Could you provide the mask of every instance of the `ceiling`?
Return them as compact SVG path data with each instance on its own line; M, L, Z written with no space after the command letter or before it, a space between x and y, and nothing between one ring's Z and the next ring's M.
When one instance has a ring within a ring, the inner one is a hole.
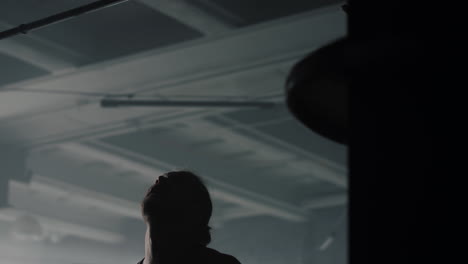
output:
M0 40L0 137L2 170L0 194L0 233L12 239L0 240L0 257L16 264L29 263L101 263L127 263L141 256L141 234L145 231L140 219L139 203L144 192L157 176L169 170L188 169L199 173L208 186L215 206L212 222L215 232L214 245L240 255L241 263L260 263L266 259L253 261L241 245L229 243L230 237L237 241L237 228L247 221L253 226L268 222L268 230L295 228L290 238L296 242L305 225L311 221L334 222L329 214L320 219L321 212L342 211L346 204L346 147L328 140L308 130L291 115L284 104L284 83L291 66L301 58L321 46L345 35L346 19L338 0L293 1L133 0L22 35ZM0 2L0 31L92 2L91 0L8 0ZM99 101L104 98L124 98L129 94L135 99L273 102L277 105L270 108L235 107L138 107L102 108ZM38 223L40 234L21 239L21 225L30 227ZM282 255L268 263L281 263ZM288 254L302 254L291 248ZM342 263L328 259L321 263ZM30 251L30 257L20 253ZM13 250L18 244L22 250Z

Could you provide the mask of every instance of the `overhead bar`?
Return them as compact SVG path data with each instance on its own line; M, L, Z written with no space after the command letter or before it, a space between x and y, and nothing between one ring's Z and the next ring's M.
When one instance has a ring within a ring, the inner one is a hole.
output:
M225 108L235 107L233 108L242 107L257 107L264 108L273 107L278 105L278 103L261 101L200 101L178 100L177 101L171 100L141 100L127 99L123 100L117 99L101 99L101 106L105 108L116 107L128 106L149 107L212 107Z
M55 14L51 16L28 23L20 25L11 29L4 31L0 32L0 40L21 34L26 34L31 31L51 25L57 23L65 21L83 14L92 12L109 7L126 2L131 0L101 0L85 5L63 12Z

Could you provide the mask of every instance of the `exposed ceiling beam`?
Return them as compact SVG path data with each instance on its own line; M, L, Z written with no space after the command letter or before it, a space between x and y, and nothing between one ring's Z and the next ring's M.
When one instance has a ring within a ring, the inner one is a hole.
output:
M88 91L106 93L148 92L181 93L195 90L207 94L220 92L220 83L228 86L242 83L243 90L233 87L227 88L239 91L238 96L245 96L244 90L256 92L257 87L272 87L269 92L282 90L284 76L277 73L279 69L287 68L310 51L345 34L345 16L338 6L317 12L307 13L237 30L217 38L209 38L163 49L81 68L71 73L53 77L47 77L21 84L21 88L35 90ZM98 108L99 101L90 99L88 104L76 104L84 97L65 95L43 95L5 92L0 99L0 111L3 115L3 130L12 131L12 135L20 139L18 143L33 145L64 141L72 139L97 137L106 133L118 133L129 128L128 119L137 118L145 124L159 118L159 113L152 109L143 109L136 111L108 111ZM12 107L5 107L21 95L22 105L16 104ZM15 89L15 84L6 88ZM182 61L189 61L193 63L178 63ZM311 34L297 34L306 31ZM83 122L71 122L74 120L83 120ZM253 96L267 93L263 91ZM37 125L43 126L38 130ZM269 78L262 78L265 74ZM249 83L253 79L257 82ZM57 122L62 125L56 127Z
M211 35L221 33L229 30L233 28L233 26L224 21L222 21L194 5L190 1L178 0L138 0L149 7L153 8L166 15L173 18L182 23L197 30L206 35Z
M76 67L75 63L85 60L85 56L84 56L59 45L32 35L25 35L7 39L0 40L0 52L35 66L52 73L56 74L75 69ZM11 28L12 26L7 23L0 21L0 26L3 28Z
M71 200L76 203L93 207L100 210L113 213L117 215L138 219L141 219L141 213L139 204L101 193L88 190L49 178L38 175L34 175L29 183L29 184L12 181L10 181L10 192L19 191L25 194L26 193L36 192L44 195ZM14 206L14 200L9 202Z
M74 141L87 141L104 137L128 133L143 129L154 127L156 123L160 126L166 124L170 124L176 122L192 120L206 115L213 111L211 109L207 110L191 109L186 111L173 111L176 113L157 115L153 114L149 116L140 116L137 122L128 122L133 119L121 120L107 124L102 124L101 126L92 128L86 127L71 132L67 132L58 134L45 136L29 142L23 147L34 149L39 149L51 144L59 144Z
M199 0L198 2L212 10L230 22L234 25L240 25L245 24L245 19L231 10L217 3L219 1L207 0Z
M215 113L224 113L233 110L225 108L214 109L198 108L175 108L167 113L162 113L157 109L153 109L143 108L137 112L126 109L124 115L121 109L120 112L112 112L107 109L98 109L94 104L88 104L83 106L78 106L79 109L71 108L65 108L60 110L46 111L42 114L39 112L36 117L44 117L50 116L50 119L55 121L64 118L69 122L71 115L75 116L80 112L86 115L83 119L91 118L84 112L93 111L100 111L99 115L105 115L106 119L100 122L100 126L83 126L81 130L77 129L70 132L64 131L64 133L52 134L40 138L38 133L34 133L35 139L31 142L23 140L20 144L25 144L31 147L47 144L55 144L72 140L78 140L89 139L111 135L120 134L137 129L152 127L156 124L160 125L167 123L171 123L191 120ZM237 79L267 72L271 72L278 68L283 67L290 64L297 59L302 52L291 54L285 58L280 58L267 62L260 63L253 65L245 65L245 67L223 73L214 73L213 75L180 81L179 80L174 83L163 84L164 87L157 90L163 92L172 88L177 89L183 89L184 87L203 86L209 89L218 84L219 80L223 79L226 81L233 79L232 83L235 83ZM263 96L259 96L253 93L245 100L263 100ZM24 117L29 120L34 120L35 114L31 113ZM6 120L16 122L24 119L20 117L17 117ZM279 100L271 100L272 103L280 107L284 103L275 103ZM60 128L64 129L72 127L71 126ZM227 97L219 97L224 99ZM51 117L59 115L58 117Z
M63 60L50 54L47 54L31 46L26 45L22 42L15 39L6 39L1 41L0 42L0 52L35 66L52 73L56 73L76 68L73 64Z
M222 220L225 221L235 220L236 219L250 217L262 215L266 215L266 213L265 212L252 210L248 208L242 207L236 207L232 208L229 208L224 211L222 215Z
M239 122L224 115L219 115L218 118L235 127L247 131L251 134L265 141L271 142L273 146L277 146L285 150L289 153L293 153L306 158L311 161L307 163L311 166L313 176L321 180L346 188L347 186L347 169L342 165L326 159L316 154L312 153L280 139L264 133L248 125Z
M230 203L256 211L290 221L306 221L307 217L301 209L283 202L251 192L215 179L207 177L202 177L208 184L211 196L224 202ZM136 160L132 160L128 159L129 154L124 158L118 155L119 152L129 152L125 150L116 151L118 147L111 147L114 151L110 152L81 144L69 143L61 145L61 148L81 156L91 157L93 159L99 160L120 166L139 172L144 177L146 177L148 182L154 182L156 175L161 175L161 169L147 164L148 157L145 163L140 163ZM107 145L103 143L98 143L101 145Z
M57 219L50 218L16 209L12 208L4 208L0 210L0 220L6 221L13 222L17 221L19 217L26 215L32 216L39 221L41 227L47 232L53 233L57 233L64 236L69 235L75 236L96 241L114 244L122 242L125 239L122 235L107 231L95 228L80 225L62 221Z
M222 201L235 204L241 207L247 208L250 213L257 214L263 214L273 216L282 219L294 222L303 222L307 220L307 216L300 210L283 202L276 201L270 198L262 197L262 200L267 200L271 202L260 201L251 198L259 195L243 190L236 193L231 190L227 190L220 188L216 186L209 186L210 194L214 199L218 199ZM250 214L246 215L250 217Z
M166 85L176 83L187 80L194 81L194 77L204 78L218 76L222 73L234 72L238 69L247 68L254 69L274 60L287 57L296 59L324 44L341 37L345 35L345 17L339 7L331 7L315 12L305 13L259 25L241 29L221 37L198 40L130 56L117 60L107 61L83 68L72 74L50 78L46 78L30 83L36 88L83 90L109 92L109 88L132 88L146 86L154 87L162 83ZM190 61L191 63L177 63L182 61ZM310 32L310 34L298 34L301 32ZM100 83L93 82L99 77ZM164 66L156 69L155 66Z
M317 197L313 199L307 201L303 204L303 208L309 210L320 209L338 206L342 206L347 204L348 200L346 193L341 193L343 194L326 195L321 197Z
M73 143L59 144L58 147L62 150L72 154L78 156L78 158L84 158L88 160L100 161L122 170L132 170L136 172L140 175L142 179L148 182L154 182L156 175L161 175L165 172L159 168L155 167L150 167L117 155L113 153L95 148L83 144Z

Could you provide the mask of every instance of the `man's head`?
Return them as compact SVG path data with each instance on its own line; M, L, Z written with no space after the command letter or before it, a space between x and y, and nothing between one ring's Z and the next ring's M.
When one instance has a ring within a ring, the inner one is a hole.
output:
M207 189L199 177L192 173L187 171L173 171L160 176L156 181L149 189L142 203L142 211L143 217L148 226L150 239L155 247L159 247L170 246L174 243L196 244L206 246L211 240L208 224L212 213L212 203Z

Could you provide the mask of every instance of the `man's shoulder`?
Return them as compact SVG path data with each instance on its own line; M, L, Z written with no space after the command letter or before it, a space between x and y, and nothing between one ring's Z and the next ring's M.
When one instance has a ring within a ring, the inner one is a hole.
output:
M214 249L210 248L207 247L206 250L207 254L210 255L213 260L220 264L241 264L235 257L224 253L222 253Z

